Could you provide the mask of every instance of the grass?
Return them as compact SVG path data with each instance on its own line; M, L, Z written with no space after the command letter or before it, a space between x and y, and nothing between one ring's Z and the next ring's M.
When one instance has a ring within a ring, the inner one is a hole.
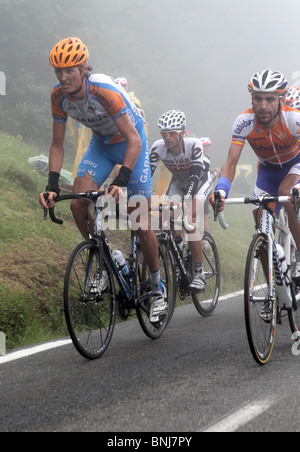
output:
M56 214L64 219L64 226L55 225L49 220L43 222L43 213L38 203L38 194L43 191L47 181L45 177L37 173L33 166L28 164L28 158L40 154L40 150L26 146L20 138L15 138L5 135L0 135L0 167L1 189L0 216L0 330L6 334L7 348L15 348L67 335L62 312L62 297L64 273L70 253L77 243L82 240L71 215L68 202L59 204ZM220 256L222 275L222 294L241 289L243 286L244 270L247 251L254 229L251 211L245 206L227 208L226 217L231 229L224 231L217 223L211 222L210 231L216 240ZM124 243L128 243L128 233L121 231L109 231L109 238L111 245L123 249Z

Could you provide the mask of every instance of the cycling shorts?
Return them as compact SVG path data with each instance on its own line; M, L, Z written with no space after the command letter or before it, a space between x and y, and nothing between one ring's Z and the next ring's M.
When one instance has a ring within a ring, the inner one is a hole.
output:
M183 188L176 180L177 179L172 179L170 184L164 196L164 200L170 200L176 203L183 201L185 194L187 193L188 187ZM201 200L204 204L207 199L211 193L213 182L212 177L210 172L205 172L200 181L197 192L193 197Z
M127 149L127 141L115 144L105 144L99 140L93 135L88 148L78 168L77 177L86 177L92 179L100 188L109 176L116 164L123 164L124 159ZM148 141L144 129L140 132L140 136L142 143L142 149L137 162L132 172L127 189L127 193L129 198L133 196L140 195L150 199L152 192L152 185L150 167Z
M272 196L278 196L279 187L286 176L293 174L299 176L299 183L300 181L300 162L288 168L283 169L279 170L262 165L259 166L259 169L256 184L254 191L254 197L257 197L263 194L267 193ZM277 204L276 208L276 212L278 215L281 207L281 204ZM254 205L253 210L259 209L258 207Z

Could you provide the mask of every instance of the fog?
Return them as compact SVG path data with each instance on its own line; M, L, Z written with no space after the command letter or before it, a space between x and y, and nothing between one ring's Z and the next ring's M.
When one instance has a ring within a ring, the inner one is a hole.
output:
M210 136L213 141L214 159L221 163L225 160L230 143L232 126L235 117L250 107L250 97L247 88L248 81L253 73L268 68L282 72L291 84L299 83L300 75L300 62L297 57L300 11L300 0L253 0L249 2L237 0L125 0L114 0L110 2L109 10L106 9L107 1L97 0L95 8L100 12L104 8L107 19L107 28L100 42L88 42L91 52L91 59L98 71L105 72L110 69L114 76L121 75L128 77L130 85L140 99L145 110L150 132L150 143L158 137L156 125L158 116L169 109L180 109L186 113L189 132L202 136ZM119 30L118 48L108 47L108 53L105 48L110 29ZM252 151L246 147L244 153L243 162L255 161ZM132 46L127 45L129 35Z
M141 101L148 124L150 145L158 138L157 121L160 114L171 109L180 109L186 113L188 131L199 136L209 136L213 142L213 163L219 166L225 161L231 138L232 126L236 116L250 107L250 96L247 89L248 80L256 72L268 68L283 72L291 84L300 84L300 62L297 57L300 11L300 0L254 0L250 2L235 0L91 0L87 4L77 0L66 0L62 3L57 0L0 0L0 10L10 11L10 15L0 14L0 33L1 51L0 70L7 74L7 92L5 108L9 108L13 94L20 96L18 90L35 89L34 96L29 97L39 105L49 105L49 95L56 80L53 69L49 66L48 57L51 48L58 41L69 36L78 36L85 42L89 50L94 73L104 73L115 77L123 76L128 79L130 88ZM26 113L20 122L29 121L25 131L39 129L42 110L38 119L30 116L31 108L24 109ZM256 162L252 151L246 147L242 159L243 163ZM21 86L10 86L15 76L23 71ZM8 129L10 125L5 114L2 118L2 125ZM47 122L51 126L50 107ZM33 113L39 111L35 106ZM15 111L20 111L17 105Z

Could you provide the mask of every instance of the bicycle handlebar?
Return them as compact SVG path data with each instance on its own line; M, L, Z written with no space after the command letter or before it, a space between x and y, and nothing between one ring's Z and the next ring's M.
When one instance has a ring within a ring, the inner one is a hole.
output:
M96 202L98 198L105 195L105 191L98 191L94 190L96 191L92 191L81 193L74 193L58 196L54 199L55 203L66 200L79 199L84 199L88 200L92 202ZM63 220L59 219L55 216L54 210L55 206L51 208L49 208L49 214L51 221L57 224L61 225L63 224ZM44 198L47 203L48 197L48 192L44 193ZM46 219L47 215L47 209L44 209L44 219Z
M54 199L55 203L66 200L79 199L85 199L95 203L99 197L103 196L107 193L104 191L98 191L90 191L82 193L74 193L58 196ZM54 212L55 206L49 209L49 214L51 221L57 224L62 225L64 220L57 218ZM189 232L193 231L196 228L188 223L187 216L183 214L183 224L186 230ZM171 210L179 210L179 206L170 206ZM46 219L48 210L44 208L44 219ZM43 194L46 202L47 202L48 196L47 192ZM163 206L159 205L159 209L161 212ZM154 208L150 210L155 210Z
M182 221L182 223L184 227L187 232L192 232L195 228L195 226L189 224L187 217L188 216L184 213L183 209L178 206L174 206L164 205L160 204L158 208L151 208L151 211L157 211L162 212L165 208L165 210L180 211L180 214L181 212L183 216Z
M248 198L250 197L242 198L230 198L224 201L226 205L241 205L239 204L250 205L248 204L256 205L262 208L268 208L269 204L276 203L287 203L292 200L295 210L298 222L300 222L299 214L300 210L298 201L299 199L299 192L298 188L293 188L292 194L292 198L289 196L281 196L273 197L266 194L255 198ZM214 210L215 222L218 218L221 225L224 229L230 228L226 221L224 216L224 212L218 212L218 206L221 199L219 192L215 192L215 203Z

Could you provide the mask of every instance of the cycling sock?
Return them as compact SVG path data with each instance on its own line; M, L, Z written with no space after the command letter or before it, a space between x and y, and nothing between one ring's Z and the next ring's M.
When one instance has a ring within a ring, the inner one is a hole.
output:
M160 274L160 269L159 269L155 272L151 272L152 286L152 291L155 293L160 294L158 293L163 294L164 290L163 283L162 285Z
M198 264L194 264L194 271L195 275L197 273L202 273L203 271L203 264L201 263L196 263Z

